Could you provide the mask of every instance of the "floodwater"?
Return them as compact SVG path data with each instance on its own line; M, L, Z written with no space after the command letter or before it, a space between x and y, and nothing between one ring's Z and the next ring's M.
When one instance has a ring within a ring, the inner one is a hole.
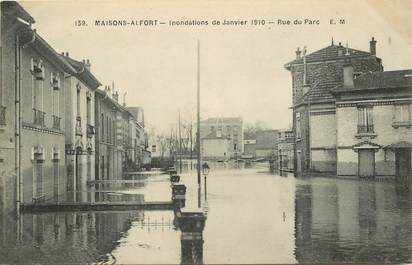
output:
M267 172L267 165L248 168L221 165L213 166L206 183L207 193L203 193L206 185L202 176L200 200L200 210L208 214L203 232L202 261L207 264L214 263L279 263L354 262L412 262L412 194L410 184L349 180L326 178L297 179L292 176L284 177ZM139 263L169 263L178 264L185 260L182 254L186 247L181 245L181 233L176 225L173 211L109 211L95 212L25 213L18 222L10 216L0 216L0 263L58 263L100 262L108 264ZM147 201L171 199L168 175L149 176L143 185L123 187L123 191L128 194L142 194ZM181 181L188 186L186 208L195 210L199 202L196 175L193 171L181 174Z

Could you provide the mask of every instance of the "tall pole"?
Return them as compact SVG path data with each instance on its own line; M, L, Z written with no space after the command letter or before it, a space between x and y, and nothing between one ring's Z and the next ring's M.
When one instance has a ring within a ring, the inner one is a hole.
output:
M179 141L179 158L180 162L179 160L180 173L182 173L182 146L181 129L181 122L180 109L179 111L178 125Z
M197 44L197 181L200 188L201 176L201 162L200 141L200 42L198 39Z
M190 128L190 162L191 168L190 168L192 171L193 167L193 160L192 162L193 156L193 143L192 128L192 121L191 119Z

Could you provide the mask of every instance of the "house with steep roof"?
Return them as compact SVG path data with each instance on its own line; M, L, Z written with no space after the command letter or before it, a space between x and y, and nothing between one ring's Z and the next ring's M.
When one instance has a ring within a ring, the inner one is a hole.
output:
M383 71L382 60L376 56L376 41L372 38L369 52L354 49L343 46L340 42L337 46L332 41L331 45L322 49L306 55L306 47L302 52L297 48L296 55L296 59L284 65L285 69L291 72L292 76L293 102L293 132L295 137L294 150L295 163L294 167L297 174L320 173L324 173L333 175L337 173L336 126L336 114L335 99L331 92L331 89L343 83L343 68L345 62L345 58L350 58L353 66L353 75L358 76L370 72L379 72Z
M230 149L230 138L223 134L219 131L213 131L208 135L202 138L201 147L202 145L201 153L203 158L207 160L220 160L225 161L230 158L229 153Z
M230 141L230 147L228 151L227 156L231 158L235 158L239 157L243 154L244 150L243 131L243 119L240 117L216 117L203 120L200 123L200 133L201 139L209 135L214 132L215 133L219 132L223 135L227 136ZM201 143L201 150L203 149L202 142Z
M403 70L379 72L370 72L354 77L353 73L353 66L349 57L343 69L344 77L344 83L331 90L336 99L337 149L337 176L380 178L410 179L411 175L412 126L411 117L412 87L412 70Z

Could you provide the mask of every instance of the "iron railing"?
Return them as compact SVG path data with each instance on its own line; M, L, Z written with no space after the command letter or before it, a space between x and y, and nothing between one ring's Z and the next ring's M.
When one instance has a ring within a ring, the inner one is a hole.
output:
M357 126L358 132L359 133L372 133L374 132L374 128L373 124L368 124L370 125L359 125Z
M33 123L36 125L38 125L44 127L45 125L45 115L46 113L42 111L35 109L33 109L33 115L34 115L33 119Z
M55 129L60 130L61 128L60 126L61 122L61 118L57 116L53 115L52 117L53 121L53 126L51 126Z

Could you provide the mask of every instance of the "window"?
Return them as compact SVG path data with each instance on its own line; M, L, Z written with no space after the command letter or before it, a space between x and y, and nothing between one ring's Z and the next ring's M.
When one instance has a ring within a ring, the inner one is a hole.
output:
M101 123L100 127L101 135L101 140L104 141L104 115L105 114L101 113Z
M43 89L45 77L45 69L42 60L37 61L32 58L31 60L30 71L32 74L32 97L33 119L33 123L37 125L44 126L45 117L45 113L43 111Z
M410 106L410 104L398 104L396 105L395 106L395 114L394 121L398 123L410 123L411 119Z
M215 128L214 126L211 126L210 129L212 132L216 129Z
M155 153L156 151L156 145L152 145L152 152Z
M59 109L60 85L60 77L58 73L56 73L52 72L50 82L51 86L52 100L52 123L53 121L52 128L60 130L60 121L61 119L59 113Z
M86 118L88 126L89 125L91 125L91 97L90 93L88 93L87 98L86 105L87 103L87 111L86 109L87 113L86 112L87 117Z
M358 107L358 133L372 133L374 132L373 119L373 110L372 106L360 106L362 107Z
M299 111L297 114L296 112L296 136L297 140L300 140L301 138L301 119Z

